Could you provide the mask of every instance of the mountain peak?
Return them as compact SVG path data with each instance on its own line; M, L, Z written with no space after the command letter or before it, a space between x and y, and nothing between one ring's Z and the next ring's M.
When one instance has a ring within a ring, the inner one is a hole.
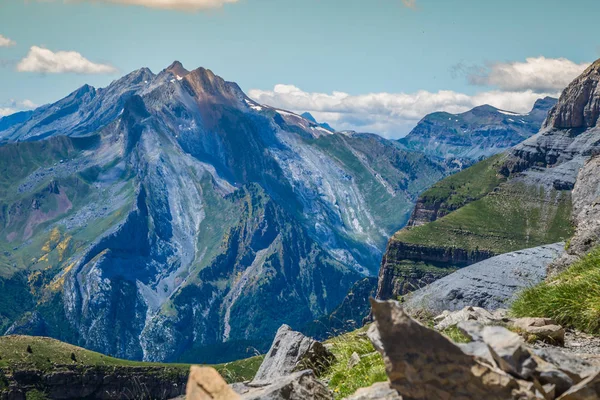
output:
M182 77L186 76L191 72L186 69L185 69L182 63L176 60L168 67L167 67L165 71L170 72L177 76Z
M547 119L544 124L544 128L566 129L581 128L588 128L598 126L600 114L600 60L597 60L569 85L562 93L557 104L550 112Z

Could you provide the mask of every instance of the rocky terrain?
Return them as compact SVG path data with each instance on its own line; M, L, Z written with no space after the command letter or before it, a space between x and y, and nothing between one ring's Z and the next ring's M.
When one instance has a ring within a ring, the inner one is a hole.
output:
M540 132L503 153L489 158L457 174L443 180L422 194L406 228L396 233L389 242L379 275L378 297L383 299L396 298L449 274L455 270L493 256L568 240L573 232L571 215L573 207L577 216L582 210L582 202L588 202L593 194L580 188L572 194L578 175L589 180L592 173L580 170L592 156L600 150L597 138L597 84L600 73L600 63L596 62L565 89L558 102L550 111ZM589 245L582 245L577 236L567 245L571 258L593 245L589 238L583 239ZM583 231L591 232L582 226Z
M462 114L452 114L444 112L437 112L425 116L407 136L398 141L406 149L419 151L431 156L447 159L457 159L467 163L471 163L504 151L516 145L537 133L546 117L548 112L555 104L557 100L553 98L547 97L536 101L530 113L522 114L501 110L488 105L479 106Z
M121 358L152 361L223 362L266 350L274 333L284 322L298 328L335 312L358 280L376 273L388 236L404 225L419 193L450 172L447 167L420 154L401 150L396 143L371 134L337 133L301 116L254 102L234 83L226 81L204 68L188 71L178 62L156 75L146 68L133 72L101 89L85 86L61 100L18 117L0 119L0 285L4 290L0 303L0 332L48 336ZM349 312L335 329L351 328L344 322L362 318Z

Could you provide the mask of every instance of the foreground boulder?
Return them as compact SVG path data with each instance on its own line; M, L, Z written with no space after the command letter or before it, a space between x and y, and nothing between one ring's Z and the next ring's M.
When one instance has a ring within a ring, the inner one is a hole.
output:
M299 332L293 331L288 325L282 325L277 332L271 347L251 384L257 386L271 383L282 377L288 376L294 372L308 369L313 370L317 376L330 365L335 358L331 352L325 348L323 344L308 337Z
M241 398L236 392L232 390L221 376L214 368L206 367L192 366L190 372L188 383L186 389L186 400L240 400Z
M441 334L425 327L408 316L403 310L399 303L394 301L380 302L372 300L372 307L386 368L391 387L397 390L404 400L479 399L498 400L535 398L534 393L526 382L521 382L503 371L495 369L477 361L474 357L465 353L457 346Z
M402 400L402 398L395 389L392 389L389 384L389 382L381 382L371 385L373 386L358 389L356 393L346 398L345 400Z
M326 385L317 379L312 370L305 370L285 376L277 378L273 383L263 386L258 386L250 384L236 384L232 385L233 389L241 395L241 399L248 400L333 400L333 395Z

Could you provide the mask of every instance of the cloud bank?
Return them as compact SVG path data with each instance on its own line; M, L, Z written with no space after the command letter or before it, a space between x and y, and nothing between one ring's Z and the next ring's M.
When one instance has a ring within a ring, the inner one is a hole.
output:
M53 74L64 73L91 74L109 74L117 72L116 68L107 64L101 64L95 63L87 59L77 52L73 51L60 51L54 52L48 49L32 45L26 57L21 60L17 65L17 71L24 72L53 73Z
M0 47L8 47L16 45L16 42L2 35L0 35Z
M7 116L15 113L21 111L34 109L39 106L32 101L27 99L19 101L13 99L6 104L0 104L0 117Z
M582 63L578 64L565 58L530 57L524 62L502 62L490 63L483 67L463 67L469 82L474 85L485 86L493 86L508 91L520 91L531 90L538 92L561 90L586 69L591 63Z
M436 92L420 91L413 93L375 93L355 96L343 92L323 93L314 93L306 92L295 86L279 84L272 90L249 90L249 96L260 103L297 112L309 111L318 120L329 123L338 130L352 130L378 133L389 138L398 138L408 133L422 117L432 112L443 111L454 113L462 113L482 104L489 104L501 109L522 113L529 112L537 99L546 96L558 96L558 92L541 93L528 90L522 92L493 90L470 95L453 91L440 91Z

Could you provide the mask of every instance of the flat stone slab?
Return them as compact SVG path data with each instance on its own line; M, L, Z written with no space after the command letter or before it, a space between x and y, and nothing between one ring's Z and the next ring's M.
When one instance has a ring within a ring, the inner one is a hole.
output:
M440 313L445 310L453 311L460 310L467 306L476 306L491 310L502 308L508 308L516 292L542 281L546 276L546 267L564 252L564 243L558 243L509 253L494 257L461 269L433 283L406 296L405 309L409 311L425 310L435 313Z

